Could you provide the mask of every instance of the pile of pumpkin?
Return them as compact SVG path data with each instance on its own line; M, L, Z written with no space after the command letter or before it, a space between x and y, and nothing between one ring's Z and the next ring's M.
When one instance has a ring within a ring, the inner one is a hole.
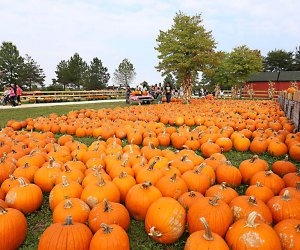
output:
M300 243L300 176L295 164L286 159L276 161L272 166L255 155L250 159L241 162L239 166L233 166L222 153L234 149L242 151L250 150L257 154L269 151L272 155L279 156L288 153L295 160L299 160L300 133L292 133L293 127L281 113L278 117L274 110L278 110L277 105L270 102L261 102L257 107L269 106L271 112L263 114L271 120L263 122L258 109L253 120L250 113L246 117L243 107L236 106L232 119L238 118L232 126L228 124L221 126L224 112L215 102L201 117L202 121L193 129L185 124L192 118L178 116L178 127L165 125L161 115L159 121L136 121L121 119L122 114L134 110L137 116L144 108L105 110L100 111L86 110L72 112L65 116L51 115L47 118L28 119L22 122L11 121L0 133L0 249L17 249L26 237L27 223L24 215L36 211L41 205L43 197L42 192L50 192L49 204L53 214L53 224L44 231L39 242L39 249L130 249L127 231L131 218L145 222L145 230L152 239L160 243L169 244L178 241L184 232L187 223L190 235L184 249L297 249ZM79 137L86 136L88 126L93 126L91 136L97 137L101 136L104 140L98 139L88 146L74 139L73 134ZM234 188L243 184L249 185L244 196L239 196ZM175 152L167 148L161 149L157 146L168 146L171 144L179 150ZM34 128L45 132L16 131L22 127L30 130ZM208 113L214 113L214 109L219 109L220 117L216 116L207 117ZM55 132L70 133L55 139ZM130 143L122 147L122 141L126 137ZM191 111L201 103L197 102L189 107ZM161 105L162 110L167 110L171 105ZM205 158L194 152L199 149ZM180 111L185 107L178 104ZM259 128L266 125L265 131ZM197 117L192 117L195 123Z

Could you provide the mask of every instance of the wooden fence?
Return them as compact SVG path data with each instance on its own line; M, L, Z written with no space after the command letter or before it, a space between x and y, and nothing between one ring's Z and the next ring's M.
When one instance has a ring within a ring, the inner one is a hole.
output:
M125 90L93 90L91 91L30 91L24 91L21 98L22 102L27 103L33 103L54 102L80 101L97 100L110 99L125 98ZM256 99L269 99L267 91L255 91L253 98ZM231 90L224 90L224 99L228 99L232 98ZM245 98L247 99L251 97L244 91L242 91L242 94L236 98ZM274 98L278 98L279 92L275 92ZM198 97L196 94L192 97ZM0 95L4 94L0 92Z

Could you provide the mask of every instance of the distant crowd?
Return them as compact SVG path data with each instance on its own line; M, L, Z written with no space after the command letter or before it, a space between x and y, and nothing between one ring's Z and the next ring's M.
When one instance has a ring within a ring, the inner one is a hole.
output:
M174 89L168 81L165 86L164 88L161 83L153 85L149 87L144 83L139 84L135 89L131 89L128 85L126 88L126 102L129 102L130 94L133 92L131 91L148 92L155 99L157 99L157 102L160 103L162 102L162 96L165 95L166 97L166 101L169 102L171 101L171 97L180 98L182 98L184 94L182 85L180 88L174 87ZM200 89L199 90L197 94L196 91L192 91L194 96L205 97L210 94L213 96L217 95L216 94L215 92L209 93L207 89L202 88ZM218 96L222 98L224 97L224 91L220 90L217 94Z
M11 84L4 87L4 92L1 101L2 105L6 105L9 104L13 107L19 105L21 105L21 98L23 91L21 87L17 84Z

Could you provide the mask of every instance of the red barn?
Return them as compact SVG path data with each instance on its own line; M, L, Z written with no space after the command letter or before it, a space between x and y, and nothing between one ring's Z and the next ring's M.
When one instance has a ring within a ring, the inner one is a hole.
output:
M245 86L249 85L249 86L253 85L254 92L258 91L268 91L270 81L275 83L274 85L275 91L280 91L285 90L291 86L291 82L296 82L298 86L299 90L300 88L300 71L283 71L279 72L262 72L254 74L251 75Z

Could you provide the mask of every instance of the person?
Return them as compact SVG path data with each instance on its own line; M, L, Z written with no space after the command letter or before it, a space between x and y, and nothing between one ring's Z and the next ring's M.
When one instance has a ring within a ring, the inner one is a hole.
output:
M166 84L165 91L167 103L170 103L171 99L172 88L170 82L167 82Z
M21 96L23 92L22 88L18 85L16 85L16 89L17 99L17 104L20 105L21 105Z
M1 101L2 105L6 105L9 101L10 95L10 88L6 86L4 86L4 91L3 96Z
M179 90L179 94L180 98L183 98L183 93L184 95L183 90L183 86L181 86Z
M160 82L156 89L156 93L158 105L159 104L163 103L162 102L162 87Z
M10 86L10 93L9 97L10 95L10 100L11 104L13 107L16 106L15 98L16 98L15 86L16 85L12 84Z
M220 90L220 98L223 98L224 96L224 91L222 90Z
M129 100L131 92L129 85L126 85L126 103L129 103Z

